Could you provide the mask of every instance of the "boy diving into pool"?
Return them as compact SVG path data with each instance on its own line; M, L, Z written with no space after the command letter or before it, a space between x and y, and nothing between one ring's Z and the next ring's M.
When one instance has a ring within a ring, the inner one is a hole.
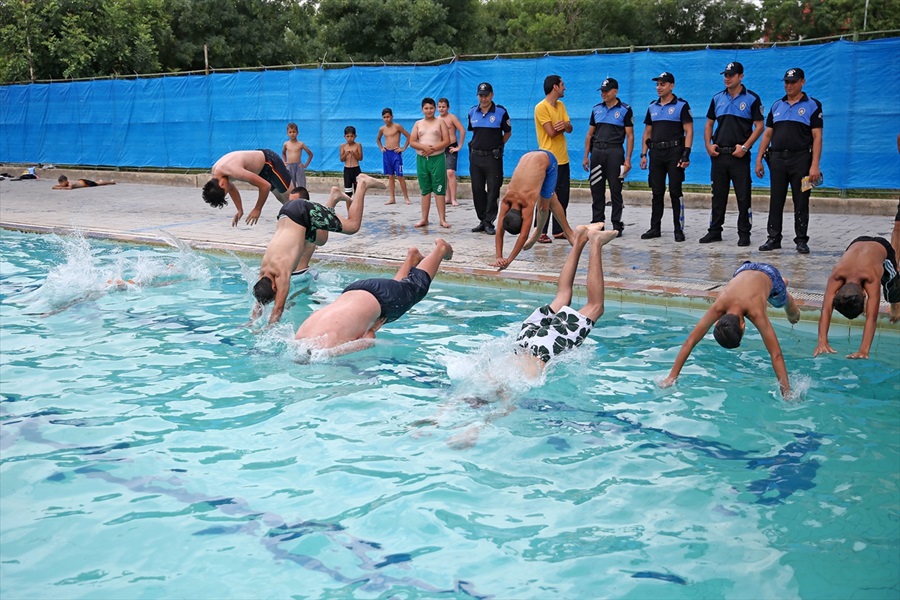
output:
M574 242L559 276L557 294L551 302L535 310L523 323L516 341L516 354L527 359L519 362L528 375L533 378L555 356L581 345L604 312L604 301L605 289L602 258L602 247L617 237L616 230L603 231L604 223L596 223L588 226L579 224L573 235ZM571 306L574 280L582 252L589 241L591 245L586 285L587 289L587 303L576 311Z
M828 334L833 308L850 320L865 312L866 321L859 350L846 358L867 358L874 338L882 291L886 300L890 303L890 322L900 321L900 276L894 248L882 237L860 236L851 243L833 269L827 283L818 328L818 340L814 355L837 352L828 343Z
M234 180L246 181L259 190L257 202L245 220L248 225L254 225L258 220L270 190L283 205L287 202L291 176L281 158L273 150L263 149L257 150L233 151L221 157L211 168L212 177L204 186L202 194L204 201L215 208L223 208L227 202L225 198L226 194L231 196L237 210L231 225L236 226L243 214L243 206L241 196L234 184Z
M417 248L409 247L406 258L393 279L379 278L359 280L347 286L339 297L331 304L312 313L299 327L294 338L298 340L307 340L312 348L329 351L330 355L341 355L365 349L373 345L376 331L384 325L400 318L413 306L425 297L443 260L452 259L453 248L441 238L437 238L430 254L425 258Z
M731 349L739 346L744 332L746 317L756 326L770 355L771 360L783 397L787 397L791 390L784 359L775 331L767 315L767 303L776 308L784 308L790 323L798 323L800 316L800 311L787 289L787 282L774 266L764 263L755 263L747 261L740 266L684 342L668 376L660 382L660 388L673 385L691 352L715 323L714 337L721 346Z
M351 201L338 187L334 186L327 206L300 199L288 201L279 213L275 232L264 254L260 268L259 279L253 290L257 303L253 311L253 319L258 318L263 306L275 301L269 321L271 325L281 318L290 289L291 276L304 260L307 266L315 247L326 244L329 231L351 235L359 230L363 214L365 193L368 188L385 188L384 183L365 174L357 176L357 189ZM339 217L332 208L342 199L349 203L348 217Z
M502 270L508 267L523 249L528 250L536 243L551 212L561 226L568 240L572 243L574 235L568 223L565 212L555 194L558 166L557 161L553 154L543 149L526 153L521 158L512 176L506 193L499 203L498 224L502 225L497 229L495 241L496 262L492 264ZM503 250L504 230L518 237L508 257L504 257ZM538 212L538 224L530 241L528 238L536 208Z

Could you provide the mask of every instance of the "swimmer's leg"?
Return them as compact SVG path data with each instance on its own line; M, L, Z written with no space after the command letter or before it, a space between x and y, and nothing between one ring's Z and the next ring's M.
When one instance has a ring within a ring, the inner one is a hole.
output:
M602 247L617 237L618 233L614 228L607 231L602 231L603 223L597 223L587 227L588 237L591 246L589 260L587 280L587 303L578 312L595 322L604 314L605 286L602 259Z
M364 200L367 189L372 188L378 188L382 189L385 187L384 183L365 174L360 174L357 178L357 188L349 208L349 215L346 219L340 218L342 225L342 233L351 235L357 232L360 227L363 214Z
M574 239L575 235L568 222L564 207L561 205L555 192L554 193L551 198L549 208L557 222L562 227L563 232L570 244L574 245Z
M348 214L349 212L349 207L353 200L337 186L332 186L331 189L329 198L325 205L333 210L340 201L346 201L348 206Z
M581 225L576 229L573 246L569 253L559 276L557 294L550 305L554 312L558 312L563 306L567 306L571 303L573 285L580 257L584 248L588 242L588 226Z
M436 238L434 243L435 245L431 252L415 266L424 271L433 279L436 275L443 260L450 260L453 255L453 249L451 245L441 238Z

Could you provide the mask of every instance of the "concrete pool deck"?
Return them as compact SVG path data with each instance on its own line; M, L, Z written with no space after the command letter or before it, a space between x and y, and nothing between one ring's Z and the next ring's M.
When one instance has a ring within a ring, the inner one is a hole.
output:
M688 194L684 244L673 241L670 208L663 216L663 238L640 240L650 221L649 193L627 192L624 235L603 250L608 300L633 300L704 309L740 263L746 260L770 262L781 270L803 310L805 320L817 320L827 277L850 241L863 234L890 237L897 200L812 199L809 255L798 254L793 246L793 207L789 200L785 216L783 250L763 253L757 249L765 240L767 196L754 196L754 229L751 247L737 247L736 216L732 198L721 243L702 245L697 242L706 232L709 215L709 194ZM159 242L161 229L199 248L262 254L274 231L279 202L271 195L257 225L231 227L232 205L216 211L202 202L198 187L209 175L166 175L120 172L66 171L70 178L117 179L118 185L68 191L51 190L59 171L39 170L40 180L0 181L0 227L13 230L66 233L77 229L85 235L130 241ZM312 264L334 261L379 268L394 268L413 244L426 252L435 237L442 237L454 246L454 259L444 264L443 270L461 279L474 278L487 285L514 285L519 282L554 284L569 247L563 239L523 252L508 270L500 272L488 265L494 260L494 237L469 231L477 222L467 186L461 186L461 207L446 209L451 230L436 226L436 208L432 207L432 225L419 229L412 226L420 217L419 196L413 180L408 180L412 205L401 203L386 207L387 190L375 190L367 195L362 230L354 236L332 235L327 245L317 251ZM574 189L568 213L571 225L590 222L591 209L588 190ZM341 185L337 179L316 178L309 181L313 201L325 201L330 185ZM900 330L900 324L889 325L884 302L878 326ZM255 189L242 194L245 206L255 204ZM579 281L583 284L587 260L583 257ZM514 237L507 235L506 248L511 248Z

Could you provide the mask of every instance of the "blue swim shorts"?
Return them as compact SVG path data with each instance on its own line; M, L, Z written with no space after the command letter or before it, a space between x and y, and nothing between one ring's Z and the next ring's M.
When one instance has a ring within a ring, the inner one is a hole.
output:
M545 173L545 178L540 191L540 198L551 198L556 188L558 176L558 162L555 156L550 152L546 150L540 150L547 154L550 160L549 165Z
M787 302L787 292L785 283L779 271L773 266L769 264L746 261L734 272L733 277L744 271L758 271L768 275L772 283L772 288L768 300L769 304L776 308L783 308Z
M393 150L387 149L383 153L383 171L384 175L394 175L402 177L403 175L403 163L402 154Z

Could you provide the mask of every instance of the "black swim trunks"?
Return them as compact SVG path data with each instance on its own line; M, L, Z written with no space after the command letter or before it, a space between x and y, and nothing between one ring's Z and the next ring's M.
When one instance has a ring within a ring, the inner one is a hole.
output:
M881 285L884 299L893 304L900 302L900 273L898 273L898 265L896 256L894 250L888 241L882 237L868 236L860 236L851 242L848 248L858 242L873 242L881 244L885 248L887 256L883 264L883 273L881 279Z
M312 244L316 241L316 233L318 229L339 233L343 231L342 224L333 209L306 200L299 199L289 201L282 206L277 218L287 217L297 224L306 228L305 239Z
M285 194L290 186L291 176L287 168L282 160L274 151L267 149L260 149L264 154L266 163L258 175L271 184L272 189Z
M385 323L390 323L400 318L413 306L425 297L430 287L431 278L427 272L413 267L407 277L400 281L392 279L376 278L357 281L347 286L343 292L362 290L370 293L377 299L382 309L380 317L385 319Z
M95 187L99 184L91 180L85 179L79 179L79 183L80 182L86 187Z

